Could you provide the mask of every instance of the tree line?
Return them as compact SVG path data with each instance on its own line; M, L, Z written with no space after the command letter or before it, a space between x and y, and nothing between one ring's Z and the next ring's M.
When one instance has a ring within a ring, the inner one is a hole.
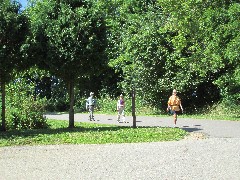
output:
M165 107L168 96L174 88L178 90L187 110L191 111L196 108L200 108L222 102L227 106L231 105L238 106L240 101L240 65L239 61L240 39L240 3L236 0L223 0L219 1L201 0L194 1L174 0L75 0L50 0L32 1L25 10L21 10L21 4L16 1L1 0L0 11L0 76L2 100L2 129L5 130L5 86L15 77L14 73L23 71L33 67L48 71L50 75L59 78L66 85L69 96L69 127L74 127L74 90L83 94L87 92L86 86L97 93L103 91L116 97L121 91L128 95L134 93L148 106L160 108Z

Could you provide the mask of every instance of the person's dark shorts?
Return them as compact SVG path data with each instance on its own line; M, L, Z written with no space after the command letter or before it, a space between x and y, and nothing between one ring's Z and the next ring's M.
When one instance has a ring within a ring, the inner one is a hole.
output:
M178 114L176 115L181 114L181 111L170 110L168 111L169 115L171 115Z

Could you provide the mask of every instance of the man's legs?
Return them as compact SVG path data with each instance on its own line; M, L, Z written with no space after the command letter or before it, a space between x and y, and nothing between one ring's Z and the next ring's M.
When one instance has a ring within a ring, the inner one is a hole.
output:
M94 118L93 114L94 110L94 106L89 106L89 117L91 122L93 120L94 122Z

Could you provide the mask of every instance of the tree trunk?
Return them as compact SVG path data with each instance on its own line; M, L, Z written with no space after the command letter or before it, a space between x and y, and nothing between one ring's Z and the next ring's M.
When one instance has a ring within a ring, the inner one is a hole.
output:
M5 111L5 107L6 109L5 104L5 99L6 95L5 88L5 82L1 82L1 86L2 96L2 115L1 113L2 119L2 126L1 130L4 131L6 131L6 126Z
M69 83L69 94L70 102L69 117L69 128L74 128L74 107L73 109L74 103L74 83L75 82L71 81Z
M133 124L133 128L136 128L136 120L135 107L135 88L133 88L132 91L132 110Z

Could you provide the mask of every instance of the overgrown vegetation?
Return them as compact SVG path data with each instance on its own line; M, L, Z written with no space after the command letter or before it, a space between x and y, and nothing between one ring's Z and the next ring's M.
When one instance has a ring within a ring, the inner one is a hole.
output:
M130 127L121 127L117 126L100 124L82 123L76 123L76 128L68 128L68 122L66 121L48 120L49 128L42 129L24 130L19 131L13 130L6 132L0 132L0 146L7 146L30 145L36 145L59 144L94 144L117 143L131 143L148 142L169 141L173 141L182 139L188 133L182 129L176 128L148 127L141 127L134 129Z
M240 3L235 0L210 1L160 0L116 0L112 1L100 0L63 1L47 0L36 0L33 5L21 11L19 2L7 0L1 0L0 13L0 44L0 76L2 101L2 130L6 130L5 123L5 85L7 85L8 96L6 102L7 128L15 129L45 127L45 122L41 115L45 105L49 111L69 111L70 115L69 127L74 127L74 109L78 112L83 112L85 108L85 100L91 91L94 91L97 97L100 112L115 113L117 97L123 92L127 103L126 112L131 112L131 95L133 88L136 93L136 110L138 114L161 114L165 113L167 99L175 87L178 91L186 114L204 114L239 118L240 110L240 66L239 61L240 53ZM31 73L23 79L20 74L13 76L17 72L27 72L30 67L36 67L37 79ZM21 91L17 84L19 79L27 82ZM28 88L30 78L32 85L32 90ZM22 92L18 96L10 93L17 93L16 91ZM43 68L48 73L41 73ZM41 121L40 125L34 121Z
M196 118L214 120L240 120L240 112L236 105L224 103L225 102L220 102L222 103L217 103L210 106L199 108L194 109L190 111L184 109L184 113L179 117ZM167 114L166 109L167 105L165 105L165 108L160 108L152 106L140 101L140 99L137 99L136 104L136 113L137 115L146 116L166 116ZM116 105L117 99L115 98L109 98L104 97L106 98L101 98L98 100L99 104L99 106L96 112L96 113L109 114L116 114ZM126 114L131 117L131 99L127 97L126 102ZM85 112L85 110L81 111L75 111L80 113Z
M34 73L36 69L33 68L32 71L28 71L23 73L17 73L13 81L7 85L6 90L7 99L6 100L7 105L6 108L6 130L18 129L16 130L29 129L42 128L47 127L47 122L43 115L45 111L46 102L46 98L40 98L36 91L35 82L31 81L39 75L40 71L38 71L38 75Z

